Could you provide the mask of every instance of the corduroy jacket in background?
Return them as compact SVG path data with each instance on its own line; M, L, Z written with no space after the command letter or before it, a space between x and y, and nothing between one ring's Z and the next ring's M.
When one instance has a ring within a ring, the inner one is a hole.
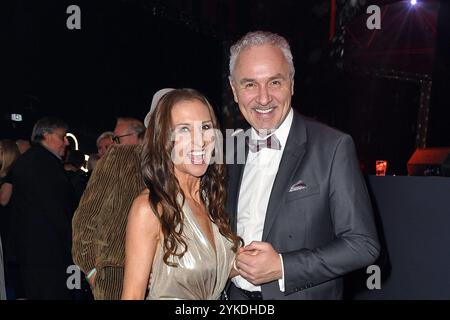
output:
M142 149L142 145L112 145L108 151L98 163L91 177L73 218L73 245L72 252L74 261L86 275L94 268L98 269L92 288L93 294L96 300L115 300L120 299L123 285L125 250L125 237L128 214L133 201L145 188L140 169L140 154Z

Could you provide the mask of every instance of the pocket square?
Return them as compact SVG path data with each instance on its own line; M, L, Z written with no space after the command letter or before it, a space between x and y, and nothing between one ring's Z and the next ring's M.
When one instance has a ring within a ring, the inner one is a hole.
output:
M299 180L299 181L292 185L289 191L290 192L292 192L305 189L307 188L306 184L301 180Z

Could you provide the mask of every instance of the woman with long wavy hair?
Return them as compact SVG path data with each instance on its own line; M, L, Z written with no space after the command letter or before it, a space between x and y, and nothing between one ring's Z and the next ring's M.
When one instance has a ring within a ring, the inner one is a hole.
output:
M226 196L225 185L225 165L211 160L221 151L215 147L219 141L217 134L218 124L213 109L205 96L192 89L177 89L164 94L150 117L142 155L142 173L147 189L135 199L129 214L126 237L126 249L124 285L122 299L219 299L228 278L238 275L232 266L241 241L231 230L224 208Z

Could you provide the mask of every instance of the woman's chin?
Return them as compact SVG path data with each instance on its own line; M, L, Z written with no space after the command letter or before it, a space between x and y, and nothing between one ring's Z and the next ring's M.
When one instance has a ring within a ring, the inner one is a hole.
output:
M201 163L197 164L190 164L186 166L186 169L187 173L191 175L196 177L200 177L204 175L206 173L208 166L206 163Z

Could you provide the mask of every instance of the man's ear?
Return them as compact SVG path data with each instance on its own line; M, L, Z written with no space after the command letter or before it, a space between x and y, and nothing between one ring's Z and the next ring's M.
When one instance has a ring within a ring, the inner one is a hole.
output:
M43 140L41 141L48 141L50 137L50 133L48 132L44 132L42 136L43 136Z
M236 89L235 89L233 80L231 76L229 76L229 81L233 94L234 100L237 104L238 102L238 97L237 99Z
M295 95L294 94L294 80L291 80L291 96Z
M46 145L44 146L48 146L48 144L51 139L50 133L48 132L44 132L42 136L43 138L40 142L40 143Z

